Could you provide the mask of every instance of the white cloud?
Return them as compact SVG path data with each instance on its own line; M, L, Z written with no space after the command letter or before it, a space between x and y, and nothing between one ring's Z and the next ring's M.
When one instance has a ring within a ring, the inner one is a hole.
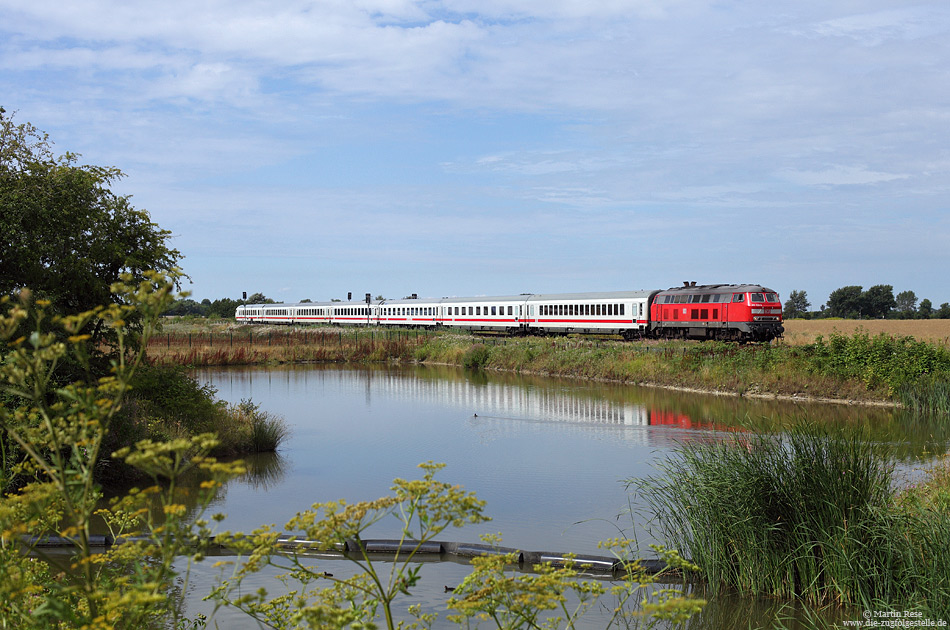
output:
M788 181L805 186L848 186L869 185L903 179L907 179L909 175L873 171L861 166L849 166L835 165L821 170L811 171L784 169L777 172L778 176Z
M815 35L825 37L847 37L867 46L877 46L889 40L914 40L947 32L947 20L950 15L950 9L936 4L914 6L850 15L820 22L812 26L810 30Z

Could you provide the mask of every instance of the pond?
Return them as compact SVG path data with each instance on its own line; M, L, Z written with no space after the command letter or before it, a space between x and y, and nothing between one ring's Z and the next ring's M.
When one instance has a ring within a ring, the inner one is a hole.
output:
M266 523L279 529L297 512L318 501L374 499L388 494L393 477L420 478L418 464L429 460L447 464L436 478L465 486L486 502L492 522L445 532L439 539L478 543L480 534L502 532L505 545L529 550L599 554L596 542L621 535L635 538L646 553L654 539L648 516L623 480L657 474L652 465L683 441L715 440L750 423L778 425L805 417L822 422L868 425L877 439L899 444L899 455L909 473L931 453L940 452L948 436L890 410L836 405L807 405L683 393L615 384L583 382L433 367L351 369L321 366L211 370L198 373L199 379L212 385L220 398L234 403L249 398L269 412L284 417L293 432L277 456L252 461L257 474L227 485L211 510L228 514L221 528L244 532ZM467 565L449 562L426 566L417 600L437 610L446 597L443 586L457 583L467 574ZM189 597L189 614L210 609L197 596L206 591L217 572L202 563L193 570L199 585ZM730 618L738 605L718 602L703 615ZM375 538L399 537L395 521L378 525L371 532ZM258 627L244 618L218 612L215 619L228 619L224 627ZM763 605L746 603L758 611ZM262 584L272 577L261 575Z

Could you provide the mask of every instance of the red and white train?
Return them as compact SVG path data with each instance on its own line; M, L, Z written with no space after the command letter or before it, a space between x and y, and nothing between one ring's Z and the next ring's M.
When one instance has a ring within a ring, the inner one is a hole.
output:
M235 312L236 321L244 323L313 324L438 328L502 332L510 334L617 334L627 339L644 338L681 338L744 341L769 341L783 335L782 305L776 292L760 285L719 284L698 286L693 282L669 289L592 293L550 294L527 294L497 297L412 298L395 300L370 300L368 294L365 302L310 302L291 304L256 304L239 306Z

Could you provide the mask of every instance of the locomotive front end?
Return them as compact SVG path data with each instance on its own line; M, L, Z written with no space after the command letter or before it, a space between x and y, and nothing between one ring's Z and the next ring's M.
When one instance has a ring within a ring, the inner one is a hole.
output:
M749 331L753 340L760 341L769 341L773 339L782 337L784 332L782 305L777 293L769 289L763 287L756 291L748 291L748 297L749 311L751 320L749 324Z

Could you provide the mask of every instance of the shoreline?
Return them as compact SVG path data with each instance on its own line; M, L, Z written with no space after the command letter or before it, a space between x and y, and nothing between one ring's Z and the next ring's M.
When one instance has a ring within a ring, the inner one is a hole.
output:
M644 381L631 381L627 380L572 376L546 372L517 370L507 370L493 367L486 370L510 373L517 373L556 378L565 378L574 380L623 384L695 394L740 398L752 398L762 400L772 400L786 402L795 402L829 404L849 406L860 406L898 409L904 407L899 402L883 400L869 400L823 397L795 394L784 394L769 392L743 392L697 388ZM429 362L417 362L421 365L441 365L453 367L463 367L453 363Z
M782 344L748 346L717 343L657 342L644 345L583 338L489 338L417 331L375 331L375 336L361 329L253 328L231 326L219 332L187 326L174 333L161 334L148 345L149 360L193 367L244 365L342 363L351 365L392 363L453 366L585 381L626 384L686 393L792 403L891 409L908 408L900 387L919 378L912 371L919 358L946 354L943 348L897 338L878 344L878 339L859 336L850 341L801 346ZM884 351L893 358L882 364L878 358Z

